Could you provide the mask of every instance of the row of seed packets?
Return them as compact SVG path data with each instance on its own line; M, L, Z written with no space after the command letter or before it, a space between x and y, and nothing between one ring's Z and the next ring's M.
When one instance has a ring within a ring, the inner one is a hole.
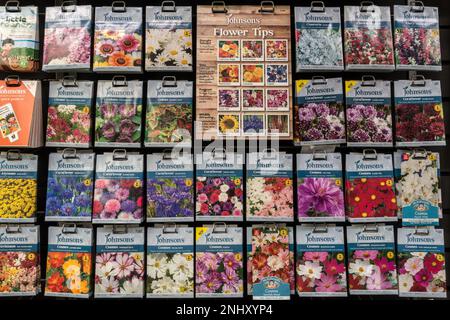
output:
M94 72L142 72L142 60L145 51L145 71L169 70L174 71L192 71L192 8L187 6L177 6L171 1L166 1L164 6L146 6L145 30L143 26L143 9L139 7L127 7L121 2L113 2L112 6L95 8L95 20L92 20L93 8L89 5L76 5L64 3L62 6L46 7L43 49L42 70L50 72L73 71L81 72L90 70L92 60ZM38 71L39 64L38 8L34 6L19 7L18 1L10 1L0 8L0 40L2 46L0 50L0 71L29 72ZM143 46L144 31L146 42L145 50ZM94 24L93 40L91 32ZM93 47L93 56L90 55Z
M322 1L314 1L310 7L295 7L297 71L317 71L344 70L344 62L346 70L370 70L374 71L405 70L425 70L440 71L442 67L439 31L439 20L438 7L425 7L421 1L411 1L411 5L394 5L394 24L392 33L391 18L391 10L389 6L377 6L369 1L363 1L360 6L344 6L344 42L342 46L341 16L340 7L325 7Z
M93 271L93 229L79 226L61 226L49 227L48 250L45 274L46 283L44 292L46 296L87 298L94 292L95 298L138 297L159 298L182 297L201 297L242 297L244 293L243 237L241 227L215 224L195 228L181 225L158 225L147 228L147 241L145 242L144 227L122 225L97 227L95 266ZM397 255L395 254L394 227L383 225L355 225L347 227L347 250L345 250L344 228L331 225L301 225L296 227L296 244L297 260L294 264L294 228L281 225L255 225L247 228L247 291L255 300L288 299L295 289L300 297L347 296L348 292L352 295L398 295L405 297L446 298L446 285L443 230L432 227L419 228L399 228L397 232ZM0 282L0 296L17 295L35 295L40 292L39 227L27 225L18 226L4 225L0 227L0 256L2 263Z

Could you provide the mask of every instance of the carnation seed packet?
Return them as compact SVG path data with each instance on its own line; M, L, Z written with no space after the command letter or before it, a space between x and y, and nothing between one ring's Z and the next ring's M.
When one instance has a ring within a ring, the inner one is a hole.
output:
M142 298L144 294L144 257L145 253L144 244L144 227L130 226L124 225L122 226L116 225L97 228L95 275L95 298Z
M46 266L46 271L45 296L79 298L89 298L92 292L91 281L93 275L92 270L93 229L74 225L65 225L63 226L51 226L48 230L48 250Z
M143 195L144 156L139 154L127 153L123 150L116 150L112 153L97 154L93 210L93 223L104 223L108 224L133 223L138 224L143 221Z
M192 7L188 6L176 6L172 0L167 2L161 6L146 6L146 28L145 71L192 71L192 48L193 44L192 37Z
M368 146L377 147L388 147L393 145L392 128L391 89L391 85L390 81L376 80L372 77L364 77L361 81L345 81L346 101L346 116L347 138L347 145L355 147L364 147Z
M441 86L440 81L420 79L414 80L398 80L394 82L395 107L396 119L396 145L401 147L428 146L446 146L444 113L441 92Z
M147 228L147 265L146 270L147 274L146 293L146 298L194 298L194 228L182 225L166 226L157 226Z
M143 88L143 81L135 80L128 81L124 79L113 78L113 81L105 80L99 80L97 86L96 110L95 123L95 146L102 147L140 147L141 143L141 121Z
M344 228L330 225L299 225L296 231L297 260L296 273L296 286L297 294L301 297L319 297L338 296L343 297L347 296L347 289L344 240Z
M242 228L237 226L221 224L205 225L201 227L196 227L195 280L195 296L199 298L210 297L220 298L231 297L243 297L244 287L243 278L244 278L243 259L243 239Z
M293 156L284 152L268 151L261 152L255 152L247 154L247 165L246 186L247 190L246 201L246 217L247 221L294 221L294 207L293 203L294 199L293 180Z
M66 149L62 152L54 153L50 153L49 160L47 187L47 195L45 217L45 221L91 221L92 215L92 210L94 167L95 153L88 153L76 152L75 149Z
M399 272L399 297L422 298L447 298L447 293L444 234L444 229L435 229L434 227L408 228L404 227L397 230L397 256Z
M37 178L38 156L30 154L21 154L17 152L8 151L0 153L0 223L31 223L36 221L37 201Z
M390 8L389 6L376 6L369 2L369 4L358 6L344 6L344 51L346 70L366 70L391 71L395 69L394 64L394 58Z
M145 136L144 143L146 147L171 146L191 146L192 139L193 113L193 81L178 80L170 81L163 79L162 81L152 80L148 80L147 101L147 108L145 122Z
M61 71L76 70L77 72L84 71L89 71L91 59L91 39L92 17L92 6L88 5L76 6L78 5L63 5L52 7L46 7L43 55L43 71Z
M11 72L34 72L38 70L39 66L39 35L38 6L29 6L19 7L19 3L15 1L13 6L12 1L8 5L0 6L0 71Z
M93 91L94 83L91 81L73 81L70 83L65 80L61 81L49 81L48 114L46 136L46 146L57 147L73 147L86 148L91 145L91 111L93 96Z
M295 7L296 49L297 61L296 68L296 72L309 71L338 71L344 69L342 41L341 20L340 7L324 7L322 2L321 5L312 3L310 7Z
M191 154L174 155L165 153L147 155L147 221L161 221L165 222L176 221L194 221L194 196L193 173L193 160Z
M392 154L378 154L373 150L364 150L364 154L354 153L346 154L346 211L347 219L351 222L368 222L397 221L397 206L396 197L394 189L394 177L392 159Z
M113 73L117 72L138 73L142 72L142 36L143 28L142 7L125 7L124 1L122 6L108 6L95 8L94 56L93 57L93 71L98 72L106 72Z
M35 296L41 291L40 276L39 232L39 226L29 225L0 225L0 260L2 264L0 271L0 285L1 289L0 296Z
M243 163L244 159L242 154L214 151L196 155L196 220L201 221L243 221Z
M302 153L297 155L297 190L298 220L301 222L341 222L345 221L345 213L342 166L342 158L340 153L326 153L304 154Z
M344 110L342 80L341 78L314 78L311 80L296 80L296 104L294 110L294 143L301 146L306 145L341 144L346 142L345 133L345 114Z
M426 7L420 2L416 1L411 5L394 5L394 42L396 66L398 70L421 70L442 71L439 29L439 15L437 7Z
M377 225L354 225L347 227L348 273L349 278L348 283L350 295L398 295L398 288L397 271L395 259L394 227L389 225Z

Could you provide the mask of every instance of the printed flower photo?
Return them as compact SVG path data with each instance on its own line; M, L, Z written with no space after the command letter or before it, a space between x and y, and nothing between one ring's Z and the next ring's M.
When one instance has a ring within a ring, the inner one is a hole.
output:
M263 86L264 84L264 64L243 64L241 65L242 69L242 85L245 86Z
M285 88L282 88L278 89L266 89L266 110L269 111L289 111L289 105L290 107L289 100L290 100L289 93L289 89Z
M405 28L395 28L394 32L395 42L395 56L396 64L402 66L441 66L441 54L439 29L432 29L404 27Z
M260 88L245 88L243 89L242 90L242 107L243 111L264 111L264 89Z
M0 252L0 295L5 294L22 294L29 293L33 294L40 290L40 270L39 255L37 252L11 251Z
M218 85L239 86L240 84L240 65L238 64L218 64Z
M145 64L146 70L168 68L192 68L192 34L191 29L180 29L176 28L170 29L150 28L146 28L146 41Z
M267 64L266 67L266 85L269 86L287 86L289 77L288 76L288 64Z
M261 40L255 40L251 39L253 40L242 40L241 55L241 60L244 61L263 61L264 59L263 41Z
M288 136L289 134L289 115L287 114L267 114L267 132L269 135L282 136Z
M234 111L232 110L239 111L240 109L240 90L238 89L229 89L219 88L218 91L218 110L225 111Z
M259 135L264 134L265 130L264 115L262 114L245 114L244 113L242 122L243 132L244 135Z
M218 61L239 61L240 57L240 51L239 40L223 40L221 39L217 41L218 53Z
M0 219L25 219L34 218L37 210L37 183L36 179L22 179L0 178Z
M57 104L48 106L48 120L46 134L46 144L54 144L61 143L74 145L81 144L90 144L90 132L91 124L90 105L68 105Z
M283 39L285 40L266 39L265 42L265 57L266 61L287 61L288 59L288 40Z
M240 134L241 130L241 126L240 115L238 114L218 114L218 131L219 135L230 135L235 136Z

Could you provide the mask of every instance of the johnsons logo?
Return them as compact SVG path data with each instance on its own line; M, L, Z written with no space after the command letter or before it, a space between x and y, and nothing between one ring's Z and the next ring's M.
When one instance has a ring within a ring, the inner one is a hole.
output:
M132 17L131 16L119 15L111 15L111 12L108 12L104 14L104 21L124 22L129 22L133 21Z
M435 239L431 237L428 237L424 235L417 236L413 233L408 233L410 234L406 234L406 239L407 243L435 243Z
M29 169L29 165L26 163L13 163L9 162L6 160L2 160L0 163L0 170L27 170Z
M361 232L357 232L359 233L356 233L356 238L357 242L364 241L385 241L385 237L384 235L376 234L369 234Z
M157 244L181 244L185 243L185 239L183 238L169 238L162 236L164 235L158 234L160 235L157 235L156 240Z
M179 90L167 89L163 87L158 87L157 86L156 91L157 96L182 96L186 93L182 90Z
M333 17L328 15L318 14L312 14L311 12L307 12L303 15L305 16L305 21L322 22L329 22L333 21Z
M207 243L233 243L234 239L233 237L222 237L214 236L213 234L209 233L205 233L206 244Z
M161 170L174 169L174 170L183 169L185 168L184 164L165 163L162 160L159 160L156 162L157 170Z
M209 168L212 169L219 168L217 169L226 168L233 168L234 166L234 164L233 163L221 162L215 162L212 158L205 163L205 167L209 169Z
M332 163L326 162L318 162L311 160L313 159L307 159L309 160L305 161L306 167L306 169L333 169L334 167Z
M382 163L364 163L360 160L359 160L355 162L356 171L357 170L369 170L380 169L384 169L384 167Z
M306 242L309 243L332 243L336 242L336 238L332 236L318 236L312 233L307 233L306 236Z
M84 95L84 92L79 90L67 90L63 87L58 87L57 90L57 96L75 96L80 97Z
M179 20L183 20L183 16L179 15L165 15L167 14L162 15L160 11L155 11L154 14L154 20L161 21L168 21Z
M423 12L415 12L408 10L402 12L403 18L406 20L426 20L431 18L425 13Z
M119 97L126 96L134 96L135 93L134 90L130 89L119 89L111 87L107 87L109 88L106 88L106 96L115 96Z
M256 163L256 167L262 169L266 168L269 169L273 168L278 169L282 169L285 167L284 163L276 161L274 161L264 162L262 159L258 159Z
M355 92L355 96L381 96L383 95L383 91L379 89L374 89L367 87L361 88L363 87L355 87L354 92Z
M105 162L105 171L131 171L135 169L134 166L135 165L117 164L110 161L106 161L108 162Z
M250 25L255 24L259 24L261 23L261 19L260 18L256 18L236 17L231 14L226 18L227 20L227 25L234 24L245 24Z
M132 237L127 237L121 236L123 237L117 237L109 233L108 233L106 234L105 235L105 242L106 244L111 243L134 243L134 238Z
M404 95L407 96L426 95L431 95L432 93L432 91L433 90L424 88L426 89L413 88L409 86L407 86L403 88Z
M327 87L319 88L316 86L309 85L311 86L305 86L306 90L306 92L308 95L312 95L329 94L334 94L335 92L334 88L330 87Z
M28 238L24 236L14 236L8 235L4 233L0 233L0 243L5 242L3 243L10 242L16 242L20 243L23 242L27 242L28 240Z
M65 170L70 169L84 169L84 163L68 163L61 159L57 161L57 168L58 170L61 169Z
M72 237L67 237L63 234L57 234L56 237L57 243L72 244L83 244L83 239L82 239L78 237L70 236Z

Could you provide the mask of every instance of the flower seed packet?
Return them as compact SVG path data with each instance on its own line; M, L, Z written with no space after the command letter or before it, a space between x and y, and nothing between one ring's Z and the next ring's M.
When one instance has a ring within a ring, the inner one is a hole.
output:
M77 5L63 5L62 6L46 7L45 22L43 57L43 71L65 71L76 70L77 72L84 71L89 71L91 59L91 39L92 17L92 6L88 5L77 6Z
M351 222L368 222L397 221L397 206L396 197L394 189L394 177L392 159L392 154L384 154L370 153L366 149L363 154L352 153L346 155L346 210L347 219Z
M240 57L240 41L238 40L233 40L219 39L221 40L217 40L217 45L218 49L217 54L218 54L217 59L219 61L239 61Z
M266 131L268 136L272 136L285 137L290 135L290 115L285 113L281 113L266 113Z
M144 227L126 226L118 226L106 226L97 228L95 275L95 298L142 298L144 294L144 256L145 252L144 247Z
M375 6L372 2L371 4L358 6L344 6L344 53L346 70L366 70L391 71L395 69L394 64L394 58L390 8L389 6Z
M199 298L212 297L219 298L234 297L243 297L244 276L243 261L243 239L242 228L237 226L221 224L205 225L201 227L196 227L196 231L195 278L195 296Z
M297 155L297 189L298 221L303 222L341 222L345 221L344 193L343 188L342 163L341 153L310 154L304 154L302 153Z
M147 221L152 222L161 221L165 222L194 221L194 196L193 173L193 160L191 154L185 154L174 156L170 154L155 154L147 154Z
M168 7L164 6L146 6L146 28L145 71L192 71L192 48L193 44L192 37L192 7L188 6L178 6Z
M396 121L396 145L401 147L430 146L445 146L446 142L444 116L440 81L425 80L398 80L394 82L395 107Z
M243 135L246 136L262 136L265 132L266 128L264 114L258 113L246 113L242 115L242 125Z
M293 221L294 217L293 200L294 196L293 189L293 160L292 155L284 152L278 152L274 151L270 152L256 152L247 154L247 165L246 186L247 190L246 207L246 217L247 221Z
M93 228L78 227L74 225L69 226L51 226L48 230L48 251L46 265L46 269L45 296L77 298L89 298L92 292L91 281L93 275L92 266Z
M146 147L177 146L191 146L192 139L193 113L193 81L174 81L174 85L170 84L163 79L162 81L152 80L148 80L147 101L147 108L145 122L145 138L144 143Z
M93 96L93 89L94 85L92 81L75 81L69 85L66 81L50 81L49 87L48 108L48 114L46 136L46 146L55 147L73 147L86 148L91 145L91 111Z
M237 89L231 88L218 88L218 97L217 95L218 106L217 107L218 111L240 111L241 107L241 100L240 96L241 94L241 90L236 88ZM261 91L257 91L252 89L247 89L246 93L248 94L245 101L249 107L252 106L260 107L264 97L260 95Z
M421 70L442 71L439 26L439 17L438 8L419 5L418 6L416 1L413 5L394 5L394 42L396 66L398 70Z
M319 78L311 80L296 80L296 104L294 110L294 143L301 146L306 145L341 144L346 142L345 133L345 118L343 100L342 78Z
M388 147L393 145L392 130L391 90L391 85L390 81L376 80L367 80L363 79L362 81L345 81L346 101L346 111L347 145L354 147Z
M241 55L241 61L264 61L264 41L260 39L244 39L242 40L241 41L241 49L240 47Z
M296 285L297 294L301 297L343 297L347 296L347 287L345 262L344 235L344 228L330 225L299 225L296 233L297 237L296 244L297 248Z
M266 88L265 93L266 93L265 98L265 105L267 111L290 111L290 101L291 97L290 97L288 88Z
M347 228L348 272L348 283L350 295L398 295L398 285L394 238L394 227L385 225L352 225Z
M2 266L0 270L0 286L1 288L0 297L17 296L35 296L41 291L40 276L39 232L39 226L29 225L0 225L0 261L2 261Z
M266 86L288 86L289 83L289 79L288 64L283 64L267 63L265 66L265 72Z
M309 7L296 7L295 11L296 61L297 72L312 71L339 71L344 69L342 41L341 20L340 7L328 7L316 6L313 4Z
M397 244L397 255L399 271L399 297L422 298L446 298L447 294L445 256L444 229L435 229L434 227L416 228L408 228L404 227L397 230L398 241Z

